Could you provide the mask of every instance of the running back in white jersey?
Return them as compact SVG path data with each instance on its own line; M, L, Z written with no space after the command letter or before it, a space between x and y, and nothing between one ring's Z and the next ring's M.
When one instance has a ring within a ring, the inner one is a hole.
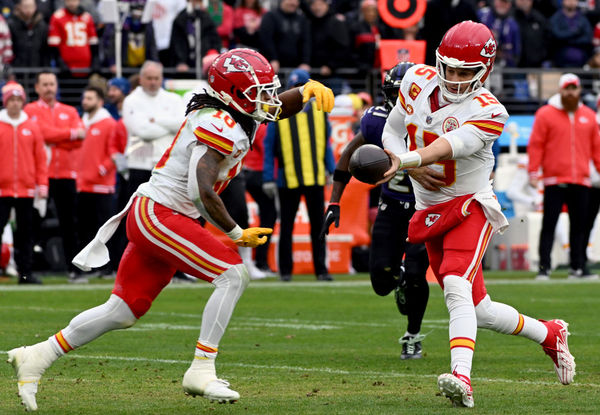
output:
M188 176L190 169L190 160L193 148L199 145L206 149L212 148L226 157L220 162L218 177L214 187L215 192L220 193L225 189L230 180L241 171L242 161L250 147L250 139L239 124L225 111L212 108L204 108L193 112L187 116L171 145L165 152L160 160L153 169L150 181L141 185L137 190L137 194L148 197L161 204L185 215L196 218L201 215L188 194ZM191 166L191 171L195 172L195 166Z
M453 148L453 160L443 160L428 167L444 173L446 185L438 191L428 191L413 179L413 185L417 203L417 209L423 209L429 206L447 201L455 197L482 191L488 188L491 190L490 177L494 164L494 157L492 151L492 144L500 135L508 116L507 109L484 87L460 103L451 103L437 110L439 93L437 72L433 67L425 65L416 65L407 72L402 81L395 110L399 110L404 116L404 121L408 135L408 150L415 150L426 146L442 135L448 138Z

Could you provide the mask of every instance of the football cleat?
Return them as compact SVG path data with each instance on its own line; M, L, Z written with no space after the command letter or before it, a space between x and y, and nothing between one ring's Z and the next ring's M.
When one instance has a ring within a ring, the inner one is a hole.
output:
M569 269L568 278L568 279L577 280L596 280L600 278L597 274L592 274L589 270L585 269L584 270L580 269L575 270L573 269Z
M7 362L12 365L17 376L18 388L18 393L27 411L35 411L38 409L36 401L36 396L39 382L44 372L51 364L53 360L51 356L45 356L49 358L45 359L43 344L33 346L16 348L9 351Z
M459 375L452 374L443 374L438 377L438 387L443 395L451 400L454 406L459 406L472 408L474 406L473 391L469 379L464 376L458 377Z
M205 376L201 376L192 369L188 369L185 374L183 380L183 387L185 394L193 396L201 396L207 398L212 402L225 403L233 403L240 399L239 393L229 388L230 384L225 380L212 378Z
M256 266L251 260L250 262L243 264L246 266L249 276L251 280L256 280L263 279L267 277L267 274Z
M418 359L422 358L422 346L421 342L425 337L425 335L418 334L414 336L407 335L399 339L399 342L402 346L401 360L414 359Z
M545 281L550 280L550 273L545 269L540 269L538 272L538 273L535 278L535 280L540 281Z
M556 373L561 383L567 385L571 383L576 373L575 370L576 366L574 357L570 353L567 339L570 333L568 331L568 322L558 319L548 321L540 320L548 329L548 334L542 345L544 351L553 361Z

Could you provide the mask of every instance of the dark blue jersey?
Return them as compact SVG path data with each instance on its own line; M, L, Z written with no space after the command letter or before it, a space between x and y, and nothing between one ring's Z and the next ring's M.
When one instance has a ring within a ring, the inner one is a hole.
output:
M382 139L382 133L389 113L387 109L381 106L373 106L366 111L361 119L360 126L361 133L363 134L366 143L373 144L383 148ZM409 176L405 170L399 170L394 177L389 182L382 184L382 194L397 200L405 202L414 202L415 198Z

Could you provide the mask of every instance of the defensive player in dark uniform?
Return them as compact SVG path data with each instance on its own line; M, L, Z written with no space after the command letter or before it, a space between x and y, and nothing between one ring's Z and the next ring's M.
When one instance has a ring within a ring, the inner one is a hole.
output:
M398 340L402 347L401 359L417 359L422 357L422 346L421 342L424 337L420 332L429 294L429 288L426 278L426 271L429 264L425 245L406 243L409 221L415 210L415 199L407 171L400 170L392 180L382 185L377 216L373 227L370 260L370 277L375 293L384 297L394 290L396 303L400 313L407 316L408 323L407 332ZM364 114L360 123L360 130L344 150L336 166L332 193L326 214L322 235L327 234L332 223L339 227L340 209L339 203L345 187L351 177L348 168L350 158L356 149L364 144L373 144L383 148L381 137L386 120L398 97L398 91L403 76L414 63L402 62L393 67L386 76L383 83L384 105L370 107ZM443 184L443 175L427 168L418 170L412 169L410 174L424 186L432 190Z

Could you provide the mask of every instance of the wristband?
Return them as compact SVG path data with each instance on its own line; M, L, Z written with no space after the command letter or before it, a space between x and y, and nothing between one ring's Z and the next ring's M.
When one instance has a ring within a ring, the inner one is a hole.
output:
M350 172L344 170L336 169L334 171L333 180L336 181L346 184L349 182L352 176Z
M409 151L411 152L404 153L399 156L400 162L401 163L400 168L412 168L421 166L421 157L419 153L415 151Z
M340 206L340 203L338 202L329 202L328 206Z
M243 232L242 228L238 225L236 224L234 228L230 231L225 233L230 239L234 240L234 241L239 239L243 236Z

